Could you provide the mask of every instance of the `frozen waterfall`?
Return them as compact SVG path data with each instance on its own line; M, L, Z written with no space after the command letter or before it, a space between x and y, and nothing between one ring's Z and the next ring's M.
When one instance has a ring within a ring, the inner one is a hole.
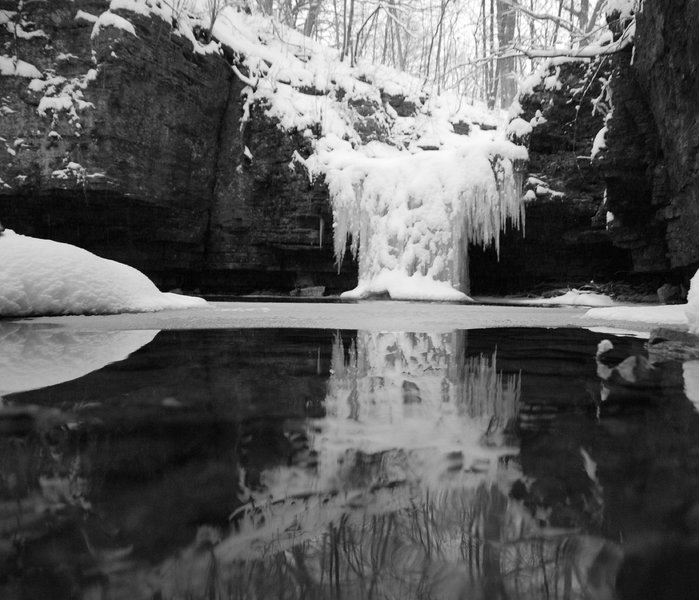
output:
M527 157L525 149L503 140L467 138L457 148L411 154L380 144L369 144L359 152L335 143L318 152L319 168L326 176L333 205L335 254L338 266L342 262L348 239L359 264L359 285L342 297L358 298L386 293L393 299L448 300L465 300L469 289L467 248L471 242L487 247L493 243L499 253L499 235L509 221L516 229L524 226L524 210L521 191L521 178L514 165Z

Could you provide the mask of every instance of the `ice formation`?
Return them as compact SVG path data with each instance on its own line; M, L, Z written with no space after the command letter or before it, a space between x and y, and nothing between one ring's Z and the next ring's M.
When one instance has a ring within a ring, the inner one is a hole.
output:
M195 307L207 305L203 299L160 292L150 279L136 269L121 263L101 258L83 249L67 244L20 235L6 229L0 236L0 316L24 316L78 314L108 314L126 312L144 312Z
M377 152L371 147L362 152L352 149L346 141L325 139L319 145L317 162L311 168L325 175L333 205L335 253L338 265L342 262L348 237L352 239L351 248L359 262L359 285L345 296L359 298L374 294L388 293L392 299L453 300L465 299L468 290L467 251L469 243L487 246L493 243L499 253L499 234L509 221L518 229L524 222L521 180L513 165L514 161L526 159L526 150L505 141L473 136L452 148L435 152L427 151L411 153L387 149Z

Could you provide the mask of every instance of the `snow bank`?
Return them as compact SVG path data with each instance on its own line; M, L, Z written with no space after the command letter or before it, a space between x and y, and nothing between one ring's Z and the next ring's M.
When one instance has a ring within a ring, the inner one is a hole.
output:
M160 292L150 280L140 272L126 265L99 257L87 251L71 245L19 235L10 230L6 230L0 237L0 316L27 316L77 314L108 314L126 312L145 312L203 306L207 304L203 299Z
M672 305L633 307L618 307L607 309L592 309L585 314L586 318L604 319L622 321L634 321L646 323L682 326L688 326L691 333L699 335L699 270L694 276L691 281L687 304L677 305Z
M131 354L154 339L158 330L110 331L86 332L49 329L25 324L7 323L0 325L0 345L2 349L0 356L0 396L46 387L73 380L100 369L108 364L126 359Z

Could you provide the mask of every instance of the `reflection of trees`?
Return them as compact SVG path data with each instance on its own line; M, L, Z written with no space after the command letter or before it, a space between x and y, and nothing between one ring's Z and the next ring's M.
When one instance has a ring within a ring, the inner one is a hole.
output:
M357 508L347 508L335 519L325 524L321 532L310 537L298 536L294 541L281 532L278 541L269 539L237 557L226 555L226 541L217 547L203 552L192 549L189 555L166 564L163 571L169 574L163 589L163 598L233 598L238 599L277 598L298 599L333 598L365 599L376 598L433 598L443 600L462 598L560 599L612 598L615 573L621 557L615 546L601 539L572 534L548 534L538 528L533 518L520 503L507 497L496 485L482 484L474 488L462 488L423 494L398 510L376 514Z

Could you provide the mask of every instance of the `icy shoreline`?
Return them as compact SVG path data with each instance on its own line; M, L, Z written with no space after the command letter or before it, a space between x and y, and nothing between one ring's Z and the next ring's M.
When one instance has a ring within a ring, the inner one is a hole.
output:
M6 324L22 323L35 327L60 327L72 330L107 331L149 329L283 328L351 329L377 331L405 331L444 332L456 330L507 327L590 328L621 329L647 333L660 326L669 326L685 331L688 327L666 322L661 316L657 321L638 322L623 318L609 319L586 316L588 309L584 307L545 307L414 302L384 301L366 301L350 304L338 303L230 302L210 302L206 307L151 313L123 314L96 316L70 316L4 320L0 319L0 329Z

